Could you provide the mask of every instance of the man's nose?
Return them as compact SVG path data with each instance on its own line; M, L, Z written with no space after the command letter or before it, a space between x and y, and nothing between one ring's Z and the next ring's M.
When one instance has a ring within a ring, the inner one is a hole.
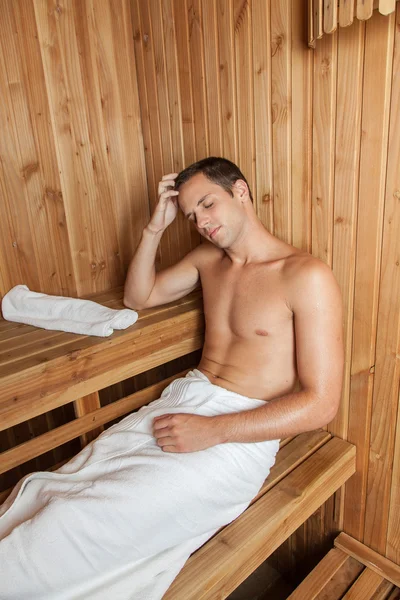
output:
M199 216L197 220L197 224L200 230L204 228L209 224L210 220L208 216L206 215L202 215L204 216Z

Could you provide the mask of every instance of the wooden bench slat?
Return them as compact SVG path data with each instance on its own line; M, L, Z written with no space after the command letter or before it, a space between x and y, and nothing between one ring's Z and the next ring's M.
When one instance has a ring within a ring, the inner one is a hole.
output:
M400 566L369 548L357 540L344 533L340 533L338 537L334 541L334 546L342 550L362 563L367 567L374 571L379 575L393 583L395 586L400 587Z
M163 600L211 600L225 598L317 509L333 493L355 472L355 447L340 439L334 437L245 511L238 519L226 527L204 546L192 555L165 595Z
M0 349L0 363L3 369L8 365L14 364L18 361L22 361L31 358L39 357L43 351L48 352L50 348L52 352L57 348L63 347L63 353L68 351L67 345L76 342L77 338L76 334L72 334L52 331L48 330L36 330L29 334L12 338L5 349Z
M287 600L314 600L346 562L348 559L348 555L344 552L336 548L332 548L328 553L318 564L313 570L301 583L296 589L288 598Z
M320 429L313 431L304 433L297 436L287 444L281 447L277 455L277 460L272 468L268 477L256 497L257 498L266 493L270 488L296 468L302 462L323 445L332 437L330 433Z
M370 600L378 589L384 580L384 578L367 567L361 574L357 580L352 586L348 592L343 596L343 600Z
M400 590L394 587L392 583L386 580L384 580L381 585L372 597L371 600L389 600L390 593L395 589L396 590L397 589L398 593L397 600L400 596Z
M34 330L26 332L24 329L20 330L12 330L7 338L0 342L0 364L1 364L10 357L3 355L17 348L22 348L36 343L40 341L64 334L62 332L46 330L38 330L36 327Z

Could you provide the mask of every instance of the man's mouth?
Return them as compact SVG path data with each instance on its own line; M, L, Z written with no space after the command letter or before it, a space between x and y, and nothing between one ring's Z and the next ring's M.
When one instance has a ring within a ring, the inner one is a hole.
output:
M209 237L212 238L219 230L221 226L216 228L210 232Z

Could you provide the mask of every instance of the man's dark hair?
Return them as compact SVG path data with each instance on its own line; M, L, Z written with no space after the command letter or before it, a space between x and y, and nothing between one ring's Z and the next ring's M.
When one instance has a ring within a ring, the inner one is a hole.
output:
M246 179L238 167L232 162L227 159L220 157L207 157L189 166L179 173L175 181L174 189L176 190L195 175L202 172L210 181L219 185L233 197L232 186L239 179L245 181L248 187L251 202L253 202L253 197L250 188Z

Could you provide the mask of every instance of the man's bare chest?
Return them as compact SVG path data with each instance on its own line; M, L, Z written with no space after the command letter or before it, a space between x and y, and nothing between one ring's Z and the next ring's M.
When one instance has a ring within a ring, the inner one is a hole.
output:
M292 332L293 316L287 301L287 290L284 279L279 271L262 267L250 269L235 270L212 268L202 274L203 300L208 334L214 335L225 335L230 334L239 338L249 338L267 341L272 341L272 339Z

